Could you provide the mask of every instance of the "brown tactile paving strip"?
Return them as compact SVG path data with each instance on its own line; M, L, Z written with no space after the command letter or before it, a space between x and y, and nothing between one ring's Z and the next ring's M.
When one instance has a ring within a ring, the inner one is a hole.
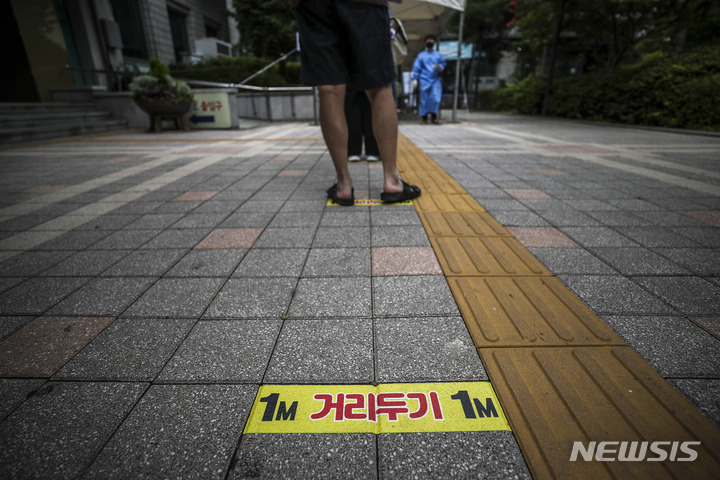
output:
M489 376L501 402L533 476L538 479L553 478L580 479L613 478L713 478L720 467L720 431L621 340L613 331L532 256L435 162L402 135L399 142L399 166L406 181L418 184L424 192L414 203ZM701 441L695 462L629 462L569 461L573 442L610 441L680 441ZM544 243L556 244L564 239L545 236ZM530 242L530 232L524 232Z

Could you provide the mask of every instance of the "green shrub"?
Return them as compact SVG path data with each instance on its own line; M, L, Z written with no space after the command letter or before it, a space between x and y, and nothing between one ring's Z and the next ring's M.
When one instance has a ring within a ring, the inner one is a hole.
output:
M638 64L623 67L611 74L594 73L575 77L560 78L554 81L549 104L548 114L570 118L623 122L623 123L720 131L720 46L706 46L678 55L667 55L659 52L648 55ZM488 110L511 110L526 114L540 114L545 88L545 78L541 76L530 76L522 81L485 95L482 108Z
M253 57L216 57L203 60L195 64L175 64L170 67L173 75L180 78L222 83L239 83L249 77L269 64L269 60ZM275 87L300 85L299 80L299 63L293 62L285 62L274 66L259 76L252 79L248 84L255 86L264 86Z
M154 57L150 59L150 74L135 76L129 85L129 88L135 98L144 98L150 100L159 100L171 103L183 103L191 100L195 97L189 86L183 81L174 79L170 74L169 68L158 59Z

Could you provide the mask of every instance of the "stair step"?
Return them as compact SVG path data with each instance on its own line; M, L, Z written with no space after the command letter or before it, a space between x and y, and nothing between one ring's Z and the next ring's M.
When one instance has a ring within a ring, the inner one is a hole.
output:
M39 114L40 113L29 113L25 112L21 114L9 115L0 111L0 129L29 128L41 125L58 124L63 124L68 122L83 121L94 122L112 118L110 112L83 111L77 112L59 112Z
M89 135L124 130L128 129L128 122L124 120L113 120L109 112L99 112L94 110L92 104L48 103L0 103L0 144L6 145L47 140L84 135Z

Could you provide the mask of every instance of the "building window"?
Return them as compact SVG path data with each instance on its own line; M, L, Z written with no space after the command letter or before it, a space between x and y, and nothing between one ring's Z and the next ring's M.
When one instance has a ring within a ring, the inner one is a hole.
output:
M168 9L170 27L174 50L175 58L176 62L181 63L183 59L191 54L187 29L187 16L185 13L172 9Z
M138 0L111 0L112 9L115 21L119 24L119 27L123 45L122 52L124 57L143 59L149 58L142 21L141 11Z

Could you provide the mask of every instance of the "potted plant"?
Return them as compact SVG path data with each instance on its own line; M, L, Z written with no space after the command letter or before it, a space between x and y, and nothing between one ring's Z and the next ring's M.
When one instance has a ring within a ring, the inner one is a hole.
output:
M183 114L188 112L193 103L194 95L186 83L171 77L169 68L158 59L154 57L150 61L150 74L135 77L129 86L136 104L150 116L150 131L160 132L162 128L162 118L173 118L176 122L180 121L184 130L189 130Z

